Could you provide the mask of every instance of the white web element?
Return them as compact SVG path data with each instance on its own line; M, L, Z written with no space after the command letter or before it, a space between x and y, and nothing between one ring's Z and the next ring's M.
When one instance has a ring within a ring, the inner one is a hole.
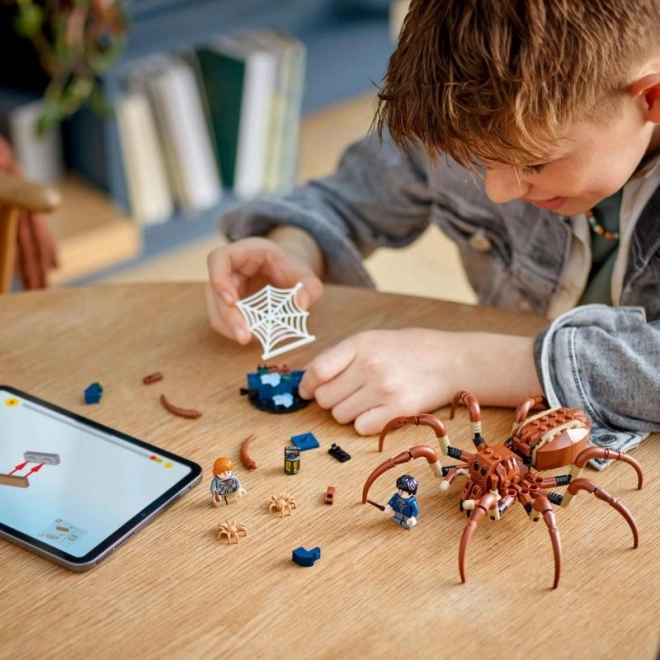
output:
M299 282L295 287L288 289L280 289L267 285L256 293L235 303L244 317L252 334L258 338L264 350L262 359L266 360L311 342L315 340L315 336L308 334L306 326L308 312L299 308L295 300L296 293L303 285ZM274 349L277 344L290 339L296 340L278 348Z

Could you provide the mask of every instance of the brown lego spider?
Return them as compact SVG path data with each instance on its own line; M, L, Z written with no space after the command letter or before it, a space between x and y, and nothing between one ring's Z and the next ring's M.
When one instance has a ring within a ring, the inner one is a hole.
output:
M629 463L638 474L638 489L642 489L643 473L640 464L627 454L597 447L588 447L591 425L583 411L559 407L542 411L528 418L529 411L540 404L548 405L542 396L531 397L518 405L510 437L503 443L487 445L481 434L480 408L476 397L462 390L452 400L451 419L458 402L468 406L476 454L450 446L447 430L439 419L431 414L395 418L386 425L379 437L379 451L382 451L385 437L390 430L409 424L428 426L434 430L442 453L462 462L442 467L437 452L429 446L416 446L384 462L371 473L363 487L362 502L366 503L370 487L381 474L394 467L422 457L426 459L435 475L442 479L441 490L447 490L459 474L467 474L467 482L461 496L460 507L469 517L459 546L459 569L462 583L466 580L464 566L468 544L480 520L487 514L493 520L498 520L514 502L520 503L533 521L543 518L547 526L553 549L555 567L553 589L558 586L561 567L561 544L552 504L567 507L575 494L583 490L606 502L623 516L632 530L635 549L638 545L638 531L633 517L625 506L591 480L579 476L586 463L593 458L612 459ZM541 477L534 470L547 470L571 465L569 474L551 477ZM548 490L559 486L568 486L564 495Z

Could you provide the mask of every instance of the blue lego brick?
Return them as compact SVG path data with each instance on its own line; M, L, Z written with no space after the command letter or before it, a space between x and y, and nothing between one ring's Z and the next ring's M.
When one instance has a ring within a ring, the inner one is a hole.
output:
M308 405L309 401L301 398L298 393L298 386L304 374L304 370L281 373L277 368L258 367L257 372L247 373L247 388L241 388L240 393L248 396L250 403L259 409L268 412L277 414L293 412ZM276 380L279 374L279 380L275 386L270 381Z
M300 566L306 567L313 566L316 561L320 559L321 551L319 547L312 548L310 551L301 546L292 551L292 561Z
M249 389L259 389L261 385L261 381L260 374L256 373L247 373L247 383Z
M103 392L103 387L98 383L93 383L84 390L84 398L86 404L94 404L99 403Z
M317 448L320 446L319 442L311 432L301 434L297 435L291 437L291 443L302 451L305 451L310 449Z

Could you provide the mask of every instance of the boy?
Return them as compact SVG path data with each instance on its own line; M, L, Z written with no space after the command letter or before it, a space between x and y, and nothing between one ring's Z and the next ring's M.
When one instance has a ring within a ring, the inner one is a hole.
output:
M432 411L447 404L455 392L467 389L485 405L514 406L525 397L543 392L551 404L584 409L594 422L593 442L626 451L660 425L660 166L660 0L537 0L413 0L380 92L376 120L379 136L370 136L348 149L336 174L296 190L283 199L265 198L225 216L222 227L234 243L209 254L210 284L206 298L213 328L243 344L251 339L234 302L269 282L285 288L303 282L299 303L309 307L321 296L323 280L356 285L372 285L360 259L379 246L409 245L432 221L458 244L466 273L482 304L542 314L553 320L536 339L481 333L449 333L424 329L361 332L313 359L298 389L304 398L314 398L341 423L354 422L357 433L374 435L393 417Z

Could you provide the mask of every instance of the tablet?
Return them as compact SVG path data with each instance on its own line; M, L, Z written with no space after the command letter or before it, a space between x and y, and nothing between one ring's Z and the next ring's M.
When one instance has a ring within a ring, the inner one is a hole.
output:
M83 571L93 567L147 523L200 481L203 470L196 463L75 414L8 386L0 386L0 536L72 570Z

